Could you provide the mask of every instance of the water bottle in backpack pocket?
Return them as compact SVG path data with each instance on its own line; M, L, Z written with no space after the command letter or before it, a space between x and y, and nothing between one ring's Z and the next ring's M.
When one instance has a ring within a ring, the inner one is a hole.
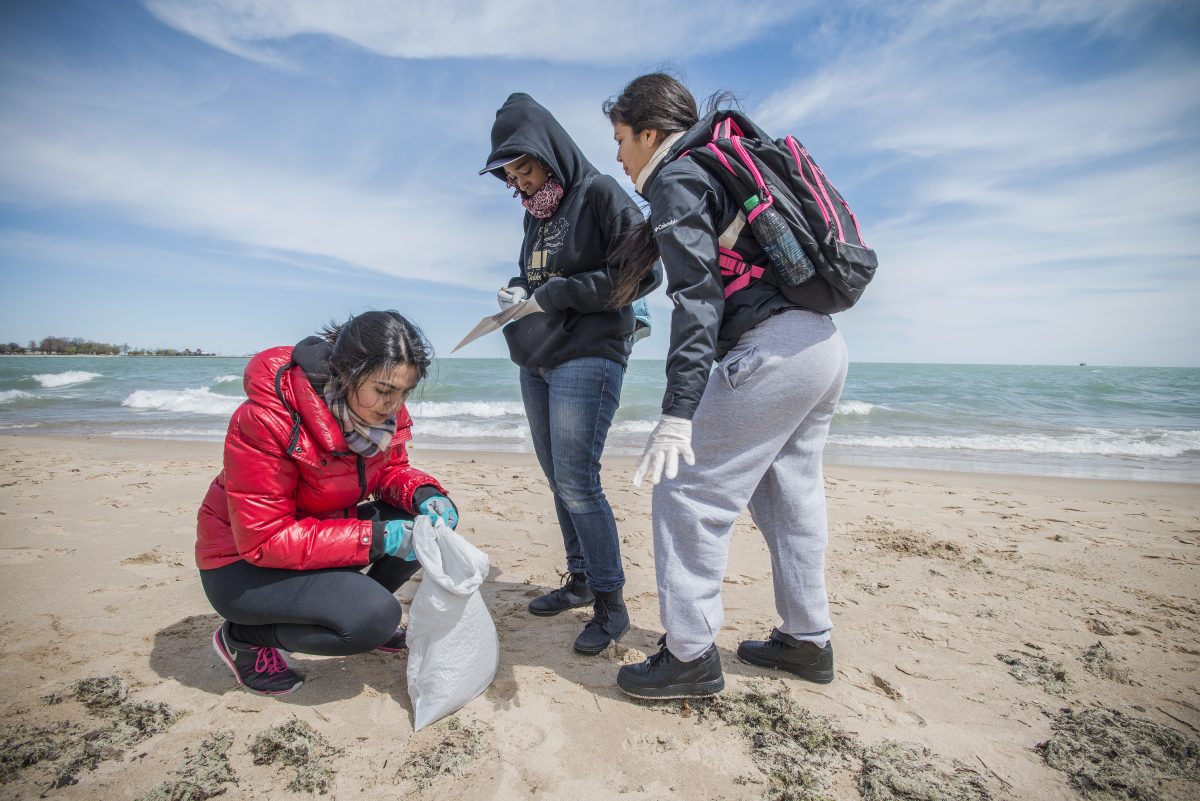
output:
M770 205L764 205L757 193L743 203L752 233L768 257L776 275L785 286L796 287L816 276L816 269L796 238L786 220Z

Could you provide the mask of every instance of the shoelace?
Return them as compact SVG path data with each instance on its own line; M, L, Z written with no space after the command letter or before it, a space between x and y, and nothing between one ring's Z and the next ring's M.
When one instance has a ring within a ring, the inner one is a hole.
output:
M585 625L585 629L593 627L602 627L608 624L609 618L609 609L607 604L601 599L597 599L594 609L594 617Z
M673 658L673 656L667 647L665 641L665 636L659 640L660 650L649 658L649 664L652 668L660 663L669 663Z
M574 574L569 571L565 573L560 574L560 587L553 592L562 594L572 592L575 588L572 586Z
M255 667L255 671L259 673L265 673L269 675L274 675L286 671L288 668L287 664L275 648L271 647L259 647L258 649Z

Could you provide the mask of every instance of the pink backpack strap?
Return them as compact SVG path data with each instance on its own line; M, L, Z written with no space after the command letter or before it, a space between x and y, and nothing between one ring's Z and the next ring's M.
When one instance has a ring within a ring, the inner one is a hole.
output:
M726 299L736 292L748 286L751 280L761 278L765 271L763 267L751 265L745 262L737 252L720 246L718 256L718 261L721 273L724 278L734 279L725 285L724 296Z
M734 136L741 137L745 135L739 125L734 121L732 117L728 117L718 122L714 127L712 139L730 138Z

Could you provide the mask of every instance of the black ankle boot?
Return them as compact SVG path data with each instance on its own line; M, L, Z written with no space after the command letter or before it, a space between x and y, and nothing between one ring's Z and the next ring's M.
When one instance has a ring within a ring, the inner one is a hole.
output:
M712 696L724 689L724 681L719 653L714 644L695 660L684 662L677 659L667 648L664 635L659 641L660 650L641 663L623 666L617 674L617 686L627 694L636 698L656 700Z
M594 595L588 587L583 573L569 573L564 575L564 581L561 587L557 589L533 599L528 606L530 613L540 616L554 616L568 609L591 605L594 600Z
M587 655L596 655L605 649L609 644L618 640L629 630L630 622L628 611L623 600L622 588L609 592L596 592L593 610L593 619L589 621L574 643L574 651Z
M831 642L822 647L810 641L798 640L773 628L769 639L765 641L742 641L737 650L738 659L753 665L786 671L808 681L820 684L832 683L834 677L833 652Z

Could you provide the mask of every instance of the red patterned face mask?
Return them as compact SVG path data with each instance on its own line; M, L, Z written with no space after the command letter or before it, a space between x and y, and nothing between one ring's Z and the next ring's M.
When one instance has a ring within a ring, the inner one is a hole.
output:
M522 203L530 214L539 219L546 219L553 216L565 193L564 187L553 177L548 177L542 187L530 197L522 199Z

